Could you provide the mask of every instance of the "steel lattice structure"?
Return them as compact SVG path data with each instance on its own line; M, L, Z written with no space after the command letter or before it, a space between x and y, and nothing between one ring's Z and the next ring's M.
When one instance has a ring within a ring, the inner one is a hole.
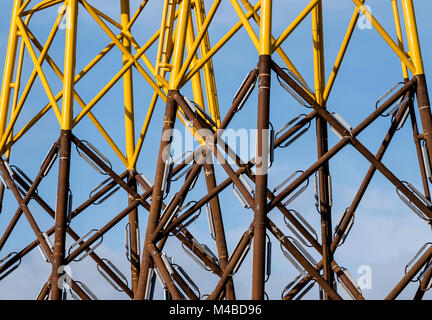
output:
M279 4L271 0L230 0L231 8L239 20L218 42L209 32L222 0L164 0L157 27L145 42L138 40L140 31L132 28L154 0L141 0L136 13L130 10L130 0L120 0L120 22L86 0L14 0L0 101L1 199L14 198L19 206L2 208L10 212L9 224L1 227L0 250L1 254L0 279L14 271L29 252L38 248L53 268L37 298L59 300L69 291L74 298L93 299L94 295L86 285L73 278L66 289L61 286L66 266L74 261L91 258L107 280L131 299L151 299L159 277L166 299L236 299L236 284L233 277L249 253L252 257L252 299L264 300L270 249L270 236L279 242L283 253L300 273L283 292L283 300L301 297L315 283L322 289L324 299L342 299L335 282L355 299L364 300L361 290L349 274L333 256L337 248L346 241L354 221L354 215L376 172L380 172L394 185L402 200L418 215L429 224L432 217L429 183L432 178L430 162L432 155L432 119L414 9L413 0L391 0L397 39L393 39L367 7L364 0L353 0L353 13L335 63L328 78L324 69L323 0L310 0L293 21L286 22L286 29L277 37L272 30L272 17ZM376 108L352 129L340 115L328 109L327 104L360 15L364 15L402 63L402 82L378 100ZM217 91L213 59L239 30L245 30L257 51L249 53L259 57L236 93L228 110L222 114L219 109L219 96L227 94ZM333 200L329 161L347 146L351 146L370 162L370 166L350 205L335 228L332 206ZM422 191L397 177L382 161L391 140L409 118L411 122L423 187ZM314 122L317 158L310 167L285 178L273 191L269 186L268 166L281 159L273 154L299 140ZM32 163L38 174L30 178L25 169L14 165L14 150L24 138L31 137L33 128L51 112L60 127L60 134L41 163ZM258 111L256 117L257 140L255 157L244 161L221 137L234 119L244 117L246 102L254 90L258 95ZM309 86L283 49L284 42L310 15L312 20L314 84ZM84 68L77 68L79 23L84 11L111 40ZM250 226L237 235L239 242L230 253L225 227L227 220L219 194L231 186L233 195L251 212ZM394 300L417 275L420 281L415 298L420 300L430 286L432 247L425 246L410 263L406 273L385 298ZM100 256L96 249L113 228L126 222L126 242L131 277L126 277L108 260ZM175 239L191 258L218 277L208 295L200 295L200 282L194 283L192 275L169 258L173 253L165 252L168 239ZM270 90L279 84L302 105L306 113L286 121L286 125L275 132L270 119ZM79 206L72 207L71 166L82 159L106 177ZM111 51L119 50L123 59L111 67L115 73L101 90L85 102L78 92L78 83L87 77ZM122 85L123 104L118 107L124 115L124 135L108 131L94 112L117 84ZM90 225L80 234L73 229L77 217L85 216L92 204L102 204L119 189L124 192L124 208L111 219L98 215L98 230ZM321 228L317 233L302 215L288 206L309 184L309 180L314 180L316 208L319 214ZM177 126L186 128L199 141L199 147L179 162L172 161L171 148L174 139L170 131ZM378 152L374 154L358 139L358 135L383 115L389 115L392 119ZM158 101L162 101L165 109L158 153L145 151L144 142L153 129L152 118ZM137 95L136 75L141 77L153 91L140 131L136 131ZM31 21L47 10L58 10L52 27L44 43L33 33ZM31 226L34 240L10 254L2 249L20 235L13 231L21 218ZM57 174L51 167L58 162L56 205L52 206L37 189L47 176ZM202 210L206 211L211 233L207 239L196 239L191 228ZM52 47L62 21L66 21L63 63L55 60ZM49 101L35 112L30 94L38 78ZM92 137L77 134L77 125L94 126L105 140L105 145L97 146L91 142ZM47 212L54 222L50 228L42 228L30 203ZM294 237L285 235L282 227L269 217L271 211L283 216ZM137 165L141 153L155 165L154 177L147 178L148 168ZM328 128L336 133L340 140L333 146L328 145ZM206 191L194 188L202 170ZM221 167L228 177L218 182L216 165ZM22 126L17 125L23 114L35 114ZM62 89L56 92L50 80L54 74ZM22 69L30 64L32 70L27 80ZM214 242L218 252L213 253L205 243ZM310 252L320 255L319 262L312 259ZM125 151L115 142L124 141ZM277 77L279 83L271 83L272 75ZM185 91L192 92L193 99L186 96ZM116 160L124 167L112 165Z

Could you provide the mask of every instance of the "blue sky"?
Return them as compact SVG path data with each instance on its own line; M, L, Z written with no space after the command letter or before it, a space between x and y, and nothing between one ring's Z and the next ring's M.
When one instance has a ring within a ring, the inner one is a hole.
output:
M362 265L372 266L373 288L364 292L365 298L382 299L403 275L404 266L415 252L430 239L430 227L416 216L398 199L394 187L378 172L356 214L355 224L348 240L336 253L336 260L358 279L357 269ZM328 105L329 109L340 114L354 127L375 109L375 100L402 78L400 64L396 56L375 30L362 30L357 27ZM233 96L244 77L256 64L258 55L243 29L214 57L215 74L222 117L230 106ZM349 146L331 161L334 201L334 224L350 203L370 164ZM11 163L18 165L33 178L52 142L58 137L59 129L52 111L21 141L14 146ZM34 298L49 275L50 266L42 262L37 250L24 259L21 269L5 279L0 287L0 298ZM313 125L307 135L289 148L277 151L275 164L270 171L269 184L273 188L294 171L307 169L316 159L316 149ZM332 67L354 8L351 1L326 0L324 4L326 67L327 78ZM408 123L398 132L383 161L402 180L421 186L411 129ZM313 84L311 21L309 16L282 46L309 84ZM120 82L94 109L95 116L107 127L120 148L124 150L124 124L122 112L122 87ZM77 67L80 71L110 40L82 9L79 21L79 42L77 48ZM220 196L227 230L228 247L231 251L251 221L252 214L241 207L228 187ZM106 57L106 61L76 87L85 102L89 102L121 66L121 52L115 49ZM99 228L126 205L126 194L118 192L104 207L91 207L86 213L74 220L71 226L81 235L91 228ZM138 170L153 178L164 108L163 103L158 103L138 165ZM105 178L94 171L74 153L71 183L75 206L87 198L90 190ZM287 95L273 76L271 122L277 129L298 114L308 112ZM284 286L298 274L281 254L277 241L273 238L273 273L267 284L267 292L271 299L278 299ZM114 293L99 275L93 262L87 259L82 262L72 264L74 277L86 283L101 298L126 298L120 293ZM432 72L432 23L427 14L432 8L430 1L416 0L415 3L426 73ZM96 252L114 262L129 276L129 270L124 258L124 221L105 236L103 246ZM166 251L202 284L202 293L209 293L217 278L204 272L183 254L177 243L169 239ZM141 44L159 28L161 1L151 1L132 31ZM278 35L309 1L303 0L288 1L274 0L274 34ZM109 157L116 172L125 170L89 121L85 119L75 130L76 135L95 144ZM150 87L134 71L136 128L139 133L152 93ZM237 20L229 1L223 1L210 31L210 40L213 45ZM360 139L373 153L377 150L390 124L389 118L382 118L360 135ZM293 205L318 231L320 224L319 216L313 205L313 189L311 186ZM18 123L19 128L42 106L48 102L38 79ZM22 246L35 239L23 217L0 257L5 256L9 251L20 250ZM233 121L230 127L234 129L254 129L256 122L256 92L243 110ZM390 2L375 0L366 2L391 36L395 35ZM0 61L4 61L12 1L1 1L0 6ZM56 7L33 18L30 29L44 41L57 13ZM238 298L250 298L250 255L236 278ZM56 166L38 190L54 207L56 188ZM215 244L209 240L204 212L190 230L202 241L215 250ZM16 207L16 201L8 194L0 220L0 232L4 229ZM103 11L119 19L119 0L91 1ZM60 32L50 53L59 66L63 65L64 35ZM53 221L33 203L31 208L43 229L51 227ZM190 198L199 199L204 193L205 187L202 176ZM285 233L289 234L278 212L272 211L269 216ZM53 73L47 72L49 81L55 93L61 90L61 84ZM27 79L31 71L27 55L23 79ZM140 214L141 231L145 230L146 213L142 210ZM225 179L226 175L220 167L216 166L218 181ZM416 287L412 285L401 298L411 298ZM329 131L329 146L335 145L338 138ZM307 297L317 298L316 286ZM154 63L155 51L149 50L148 56ZM191 95L190 88L185 87L183 93ZM132 9L136 8L138 1L133 0Z

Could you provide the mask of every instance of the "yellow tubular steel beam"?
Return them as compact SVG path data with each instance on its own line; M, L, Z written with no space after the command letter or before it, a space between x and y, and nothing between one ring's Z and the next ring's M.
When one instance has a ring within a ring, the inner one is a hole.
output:
M99 101L115 84L122 76L132 65L135 61L141 57L145 52L153 43L157 38L156 34L156 39L152 39L145 44L141 49L139 49L133 57L133 60L129 60L127 64L123 66L123 67L107 84L87 105L77 116L74 120L74 127ZM146 82L149 82L154 89L157 94L166 102L166 95L154 82L149 76Z
M75 85L108 53L111 49L116 45L112 42L106 47L75 77ZM11 142L12 144L19 140L31 127L45 115L47 111L51 110L51 105L49 102L45 107L34 116L14 137ZM57 102L61 99L63 95L63 91L61 91L56 95L55 99ZM42 51L39 46L38 48L42 55ZM34 38L31 40L37 44Z
M272 49L274 51L282 45L282 44L297 27L306 17L312 10L320 0L312 0L306 7L296 18L278 38L274 43Z
M59 109L45 75L42 69L41 64L43 60L43 56L38 59L34 51L27 33L26 28L20 18L17 18L17 24L20 31L21 36L27 48L27 50L31 58L47 95L52 105L52 107L59 122L62 123L62 116Z
M66 38L65 49L64 69L63 90L62 122L62 130L71 130L72 128L74 93L74 85L76 58L77 25L78 9L78 0L69 0L66 12L67 16Z
M0 135L4 134L8 116L10 98L11 94L12 86L11 87L14 71L15 65L18 40L17 27L16 23L17 17L17 12L21 5L21 0L17 0L19 1L14 1L14 3L10 25L10 31L4 68L3 77L0 100Z
M162 18L160 28L159 39L159 43L157 51L156 62L154 74L157 75L159 74L161 69L161 65L168 64L167 57L169 50L170 45L172 41L172 37L174 16L176 2L171 0L164 0L162 12Z
M200 59L198 64L184 76L180 86L181 87L191 79L195 73L203 67L203 65L207 63L226 43L240 30L243 25L241 21L240 21L234 25L219 41L219 42L215 44L207 54ZM261 0L254 6L253 11L248 11L245 16L249 20L261 7Z
M36 63L35 63L34 68L24 89L20 99L14 111L11 115L9 122L5 131L1 138L0 143L0 149L3 154L5 145L8 138L11 133L17 119L21 111L39 71L38 72L39 61L41 64L51 45L58 30L58 26L59 22L63 15L63 12L60 12L54 25L49 35L45 45L40 55L39 60L36 59ZM57 105L54 108L50 102L50 108L54 110L58 120L61 125L61 115ZM23 42L26 47L31 46L30 42ZM21 35L24 40L26 35L26 33L21 31ZM16 16L16 21L22 23L21 19ZM35 56L34 51L32 57L33 62L35 61ZM24 30L22 25L20 30ZM19 27L19 24L16 25Z
M134 14L130 20L126 29L127 30L129 31L131 26L135 23L140 14L147 4L149 0L144 0L140 5L137 10Z
M19 13L19 16L24 16L31 15L41 10L43 10L56 5L64 2L66 0L45 0L39 3L34 7L33 8L23 12L21 11L24 10L26 6L23 6Z
M149 126L155 107L159 97L156 93L154 93L144 122L139 137L132 161L132 163L135 167L138 160ZM168 41L162 33L158 32L159 36L159 44L158 48L162 46L165 42L166 47L163 60L168 64L170 60L172 55L172 48L168 50ZM165 76L168 71L168 68L159 68L159 74L155 75L165 79ZM174 8L171 9L175 12L174 18L178 18L178 12ZM170 36L170 41L172 41L172 35L170 31L168 33ZM162 50L160 55L158 55L158 61L161 61L160 58L162 54ZM173 31L175 35L177 31L177 26ZM183 122L183 118L178 116L182 122ZM163 27L162 23L161 30Z
M204 77L206 96L207 105L211 116L219 128L220 122L220 115L218 99L217 95L216 84L214 76L214 72L212 60L210 59L202 68ZM195 5L194 10L196 19L197 29L199 33L203 29L203 25L206 20L206 16L204 4L203 0L195 0ZM210 42L208 32L206 32L204 37L200 44L200 48L201 56L206 55L210 49Z
M174 44L172 68L170 76L169 89L172 90L178 90L179 88L177 83L177 79L180 79L180 73L182 69L186 62L183 62L184 56L185 48L187 48L187 42L189 23L189 18L191 10L191 0L186 1L184 0L183 1L180 8L180 14L178 20L178 27L176 33L176 38ZM196 128L192 128L186 125L179 113L182 112L180 107L177 112L177 116L181 121L188 129L195 138L202 144L204 141L200 136L196 134ZM199 86L195 79L195 90L199 90ZM193 41L194 43L194 49L197 41ZM189 54L189 56L193 56Z
M352 0L373 26L381 36L401 60L401 61L405 63L412 73L417 74L416 68L414 64L410 60L408 55L402 50L399 47L388 34L385 30L368 9L364 6L360 0ZM412 42L415 43L415 41ZM415 22L415 17L414 20Z
M168 82L162 77L157 74L156 73L155 69L150 61L146 55L142 55L141 58L150 71L150 72L156 79L159 85L163 87L163 88L167 88L168 86ZM139 50L141 47L130 33L131 32L125 32L124 35L129 40L136 50ZM139 71L142 69L140 65L139 67Z
M171 90L176 90L180 88L176 85L176 81L180 72L182 65L184 56L184 52L186 43L186 39L187 27L189 19L189 15L191 6L191 0L183 0L181 4L180 13L178 20L178 25L176 37L174 45L173 57L171 75L170 73L169 88Z
M264 0L262 7L262 17L260 27L260 42L259 55L271 55L272 51L271 47L272 41L272 0Z
M412 0L402 0L402 4L405 20L405 24L408 42L409 48L409 53L415 67L415 72L407 65L414 75L424 75L424 68L419 38L416 20L413 2Z
M391 0L392 2L392 6L395 23L395 27L398 40L398 44L401 49L401 50L405 51L404 46L402 30L399 11L398 6L397 0ZM404 62L401 62L402 72L404 80L409 78L408 70Z
M258 52L260 52L260 41L255 33L255 32L249 22L249 20L245 14L244 13L237 0L230 0L232 5L234 8L241 22L249 36L251 40L255 46Z
M159 97L156 93L154 93L144 122L140 134L137 144L132 161L132 165L136 166L145 137L147 133L152 116L157 102ZM160 77L164 78L168 70L166 69L160 69ZM168 62L171 58L172 52L168 52L166 59ZM183 117L179 116L179 110L177 116L186 127L186 124L183 119ZM188 128L194 136L194 130L188 127ZM163 37L161 41L164 41ZM173 32L176 33L176 30Z
M132 69L128 69L123 76L124 101L125 123L126 151L127 160L129 164L127 169L134 169L130 165L132 160L135 148L135 127L133 92L133 78ZM121 0L121 26L125 27L128 25L130 17L130 6L129 0ZM125 36L122 41L124 46L128 51L130 56L131 46L129 41ZM123 66L129 61L128 57L123 53ZM126 30L122 30L123 32Z
M180 84L183 79L184 75L189 67L192 61L196 55L196 53L201 43L207 32L209 26L214 16L221 1L219 0L215 0L204 23L203 24L201 29L198 34L198 35L190 49L191 52L189 53L187 58L178 74L176 81L176 87Z
M204 97L202 84L201 77L201 73L197 72L191 80L193 96L194 101L201 107L205 109ZM195 40L195 36L193 23L191 14L189 14L188 25L186 40L186 45L187 49L188 57L192 57L191 62L191 67L195 66L197 59L196 54L192 51Z
M88 3L89 8L90 6L94 12L95 12L102 18L114 26L118 29L123 31L124 33L124 28L123 23L118 23L117 21L93 6L89 4Z
M296 76L298 76L303 83L307 84L307 83L284 51L281 47L274 48L274 43L276 40L272 35L272 52L274 52L278 53L282 60L286 65L288 69L292 71ZM241 0L243 4L248 11L254 9L248 0ZM257 14L253 14L253 18L258 25L260 25L260 16ZM309 91L306 92L309 94Z
M146 136L151 119L157 102L159 96L155 93L154 93L152 97L152 99L143 125L141 130L139 139L138 140L137 145L135 149L134 154L130 162L131 166L135 167L138 160L143 143Z
M313 45L314 66L315 98L317 103L322 106L324 101L323 97L325 86L325 79L324 56L323 35L322 6L321 1L314 8L312 11Z
M126 158L112 139L94 115L90 111L87 115L92 122L124 164L125 164L126 168L128 166ZM53 61L49 54L46 54L44 58L62 82L64 82L64 76L59 67ZM49 110L50 105L48 105L40 112L29 122L32 125L43 116L46 111ZM28 31L31 39L35 45L38 50L43 51L43 47L33 35L29 29ZM81 107L81 108L85 108L86 104L81 98L75 90L74 90L73 94L75 99ZM81 74L74 78L74 86L82 78L83 74ZM60 100L63 95L63 90L56 97L56 101Z
M142 57L145 53L141 51L138 59L130 54L127 50L115 35L96 13L92 9L85 0L81 0L84 6L97 23L105 32L112 40L128 59L127 65L130 67L134 65L138 71L154 90L163 96L166 96L161 90L157 84L152 78L142 67L137 60ZM154 71L152 66L148 59L143 60L149 64L147 65L152 72Z
M23 42L21 41L18 59L16 74L16 79L13 85L14 90L14 94L12 100L12 106L11 111L12 113L16 110L18 102L19 97L19 93L21 86L21 79L23 67L24 56L25 50L25 46ZM8 137L8 140L7 144L9 144L11 140L12 142L13 136L13 127ZM7 147L5 156L7 160L8 159L10 158L10 147Z
M32 0L26 0L19 8L18 15L22 15L21 14L27 7L31 1Z
M327 82L323 97L324 101L327 101L329 97L333 87L338 74L343 61L349 44L351 39L359 17L360 12L358 7L356 7L353 14L351 19L346 33L343 40L341 47L339 51L334 65L331 73ZM363 5L365 0L360 0L361 4Z

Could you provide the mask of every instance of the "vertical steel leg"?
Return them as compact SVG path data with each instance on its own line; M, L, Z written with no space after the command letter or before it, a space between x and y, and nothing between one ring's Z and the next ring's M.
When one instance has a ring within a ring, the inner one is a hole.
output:
M150 240L159 220L162 206L163 196L163 179L165 167L169 158L169 153L172 140L172 136L170 132L174 127L178 105L173 98L173 91L169 91L168 95L161 141L160 145L159 154L155 177L149 216L142 254L142 259L137 290L135 299L144 299L145 290L149 269L151 265L151 257L148 248L151 243Z
M66 233L68 204L71 148L73 110L76 56L77 25L78 7L78 0L69 0L67 3L67 22L65 48L63 90L63 98L61 132L59 142L59 170L57 192L57 199L55 221L55 231L53 255L52 259L51 292L51 300L57 300L61 299L61 289L58 285L58 280L60 276L59 269L65 262L65 251Z
M222 268L223 272L228 264L228 253L223 222L220 205L219 198L218 196L215 196L209 203L212 215L215 233L215 238L217 246L221 270ZM206 163L204 166L205 177L208 191L209 192L217 187L214 171L214 165L211 163ZM226 290L226 300L235 300L235 294L232 277L227 283Z
M332 233L331 212L329 182L330 176L330 171L328 162L326 162L318 172L319 188L319 209L321 216L322 249L323 263L323 275L325 280L332 286L334 282L334 274L331 267L331 263L333 256L330 250L330 245L332 241ZM323 28L322 9L322 4L318 3L316 7L312 10L313 40L314 54L315 94L317 102L320 106L324 107L325 102L323 97L325 88L324 50ZM317 149L318 159L328 151L328 134L326 121L320 117L317 117L316 124ZM329 299L327 293L324 298Z
M269 128L270 84L270 72L271 74L270 63L271 59L270 55L261 55L259 61L258 67L259 71L258 107L257 142L257 155L255 200L254 221L253 259L252 276L253 280L252 287L252 299L257 300L264 300L265 263L266 223L266 215L267 195L266 197L268 174L269 135L268 132Z
M60 300L62 296L61 293L61 289L58 285L58 280L61 275L59 272L60 267L64 264L67 221L68 200L69 188L70 163L71 141L71 130L62 130L60 138L59 163L59 170L57 196L56 212L55 217L55 232L53 254L52 260L51 297L50 295L51 300Z

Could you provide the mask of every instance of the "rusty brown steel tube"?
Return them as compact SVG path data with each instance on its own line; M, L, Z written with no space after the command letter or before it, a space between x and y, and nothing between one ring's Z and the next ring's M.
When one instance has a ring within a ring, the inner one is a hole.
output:
M322 253L323 259L323 275L328 284L331 285L335 281L331 266L331 262L333 259L333 255L330 249L330 245L332 241L332 224L330 198L330 192L331 192L329 183L330 175L329 162L324 162L322 166L318 171L319 189L319 209L321 220ZM328 151L328 138L327 123L321 117L317 117L316 124L317 154L319 158ZM329 299L328 294L325 294L325 299Z
M218 130L214 135L208 124L202 120L197 118L196 116L184 99L177 91L174 95L174 97L182 109L188 119L193 121L195 128L204 131L206 136L202 138L206 140L208 148L212 151L214 155L218 160L222 167L226 172L233 180L234 183L251 207L254 201L247 189L243 184L230 165L226 161L220 151L218 150L217 145L219 143L224 144L218 139L224 130Z
M225 287L227 281L231 278L232 274L231 274L242 256L243 252L252 240L253 236L253 223L246 232L242 236L238 245L236 249L232 254L231 258L226 268L221 276L219 281L213 291L208 297L207 300L216 300L220 295L222 291Z
M377 170L375 166L371 165L357 192L345 217L340 224L338 232L334 235L334 238L330 248L334 253L344 232L348 226L351 218L361 201L376 171ZM385 137L378 151L375 156L378 160L382 160L387 149L397 130L397 128L406 110L410 106L408 101L402 105L390 127L388 132Z
M432 268L428 269L430 270L427 270L420 281L419 287L418 288L414 296L414 300L419 300L423 299L424 295L428 289L427 287L428 287L432 277ZM427 263L426 265L429 265L432 261L432 257Z
M416 149L419 165L420 172L422 180L423 187L425 195L426 198L431 199L430 191L429 186L428 179L426 175L426 171L425 164L423 160L423 155L422 151L421 142L422 138L419 137L419 133L416 116L413 104L411 104L410 109L410 114L411 122L413 133L413 138ZM424 156L428 156L430 155L426 155Z
M410 282L413 278L420 270L432 257L432 245L417 261L412 267L399 282L390 292L386 297L385 300L393 300L397 298L401 292Z
M187 284L176 271L177 270L173 270L173 274L172 276L174 281L176 281L180 287L186 294L191 300L200 300L200 297L197 296Z
M334 236L334 238L330 248L333 253L336 250L342 235L348 226L350 220L352 216L356 210L374 175L376 171L375 166L371 165L357 192L347 213L345 217L342 221L340 225L339 230ZM410 103L407 101L402 105L390 127L390 128L379 149L375 157L380 160L382 159L390 143L405 112L406 108L408 108ZM286 296L287 300L295 294L308 283L311 279L310 277L304 277ZM322 268L322 264L320 260L319 267Z
M416 92L419 111L420 116L422 125L424 138L427 146L429 159L432 159L432 117L430 107L430 102L429 98L427 85L426 78L424 74L420 74L415 76L417 80L417 88Z
M117 186L117 183L113 180L96 193L90 197L80 205L74 210L72 211L71 216L72 219L76 217L77 216L94 203L101 198L112 189L116 186ZM119 178L123 179L127 177L128 175L128 171L125 171L119 175Z
M229 177L226 179L210 192L191 208L181 216L173 220L163 233L157 237L152 240L155 241L161 237L166 235L170 232L180 224L190 217L191 215L202 207L216 195L221 192L226 188L232 183L231 177ZM315 116L316 112L313 111L290 129L284 134L275 141L275 147L279 146L292 136L297 133L300 129L310 122ZM236 171L236 175L240 175L246 172L255 164L250 162L240 168Z
M210 268L213 273L219 276L221 276L223 272L218 264L207 256L206 254L197 248L192 241L194 238L187 230L183 230L183 235L181 234L180 233L176 235L179 240L192 252L206 265Z
M87 294L87 293L82 290L77 284L74 280L71 280L71 289L83 300L91 300L91 299Z
M210 219L212 219L214 228L215 238L218 253L220 268L224 271L228 263L228 252L224 227L219 198L220 197L216 196L209 202L211 213ZM204 168L205 177L207 188L207 192L210 192L217 187L213 163L205 163ZM227 281L227 284L225 289L226 299L229 300L235 300L235 294L233 282L232 278Z
M156 226L154 230L154 234L160 232L165 224L169 219L172 214L174 214L174 210L179 206L181 206L186 198L189 191L190 187L197 176L200 172L202 168L203 163L199 163L194 165L190 171L184 183L180 189L176 194L172 202L166 209L158 224Z
M56 147L53 148L48 155L45 162L43 163L39 172L33 182L32 186L28 190L25 196L22 201L23 204L28 204L33 194L39 185L43 178L43 174L47 168L49 164L57 152L58 150L58 143L56 143ZM18 208L4 232L0 240L0 252L10 235L23 212L21 207Z
M153 243L149 243L148 246L148 251L153 259L153 261L156 266L160 272L161 275L164 280L167 287L167 288L174 299L175 300L181 300L182 298L170 275L163 262L160 256L159 252Z
M267 227L273 234L289 252L302 266L317 282L330 298L336 300L341 300L341 298L332 286L323 278L319 272L302 254L277 227L270 219L267 219Z
M287 83L309 103L313 106L320 116L321 116L335 128L341 132L344 136L337 144L321 157L319 159L294 181L277 195L275 199L269 203L268 210L272 210L277 204L287 196L309 177L325 163L333 157L338 152L352 141L352 138L359 134L371 123L385 111L404 94L410 89L415 82L415 78L410 81L365 119L355 128L350 133L335 119L324 109L316 105L316 102L281 69L274 62L272 67L280 76Z
M23 199L17 187L9 174L8 170L5 165L4 160L0 159L0 170L3 176L10 188L13 194L23 211L25 216L37 238L48 258L51 259L52 252L43 235L39 227L26 204L22 203Z
M129 251L127 254L129 255L131 271L131 279L132 289L134 293L137 290L139 274L140 264L139 257L140 259L139 244L139 238L138 231L139 233L138 211L138 207L135 207L129 214ZM137 183L133 175L129 174L127 184L131 188L133 192L137 193ZM128 194L128 205L130 205L134 202L132 196Z
M72 135L72 140L75 145L80 149L93 161L103 170L120 186L132 197L137 199L141 199L140 195L129 186L127 182L123 181L123 179L118 176L105 162L101 160L98 156L76 137L77 136Z
M165 150L170 148L172 140L172 133L169 131L174 128L175 120L178 107L173 95L174 91L170 90L168 94L163 125L162 135L160 145L157 165L151 202L147 227L142 255L141 267L139 276L139 280L135 298L140 300L144 299L146 283L151 262L150 253L148 252L151 236L159 220L162 203L163 194L162 189L164 171L170 150Z
M112 279L130 298L133 298L133 292L129 288L106 264L95 252L91 252L89 255ZM33 197L38 204L54 219L55 215L55 211L38 195L34 193ZM80 239L80 236L74 232L70 226L67 226L66 231L73 240L76 241ZM23 180L18 176L14 177L19 185L20 184L26 191L29 187L24 180ZM88 252L91 249L87 249Z
M44 300L46 299L48 294L49 294L51 282L49 279L46 283L45 281L45 283L37 297L36 300Z
M268 181L268 169L269 165L268 161L269 149L269 132L270 100L271 72L270 64L271 56L267 55L260 55L258 66L258 90L257 135L256 158L255 201L253 225L254 225L254 233L252 263L252 300L264 300L265 285L266 235L266 214L267 198L266 194Z
M62 265L65 265L65 251L68 203L70 166L71 157L71 136L72 134L70 130L61 130L59 142L59 168L57 194L56 210L55 215L55 228L53 249L52 262L52 266L50 300L61 300L61 290L58 285L58 280L60 276L59 270Z

